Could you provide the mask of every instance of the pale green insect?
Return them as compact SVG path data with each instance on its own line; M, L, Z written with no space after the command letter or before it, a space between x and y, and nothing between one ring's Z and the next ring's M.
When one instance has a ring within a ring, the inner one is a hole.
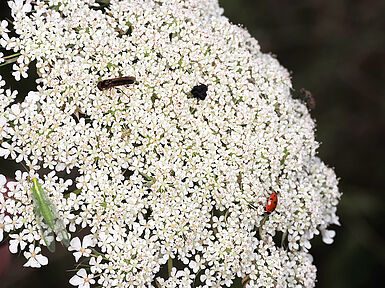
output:
M40 227L41 235L49 251L54 252L55 250L55 233L59 240L64 246L68 247L70 243L69 235L61 218L60 218L55 206L52 203L48 197L43 189L38 182L36 178L32 178L32 193L33 203L34 209L33 209L37 222Z

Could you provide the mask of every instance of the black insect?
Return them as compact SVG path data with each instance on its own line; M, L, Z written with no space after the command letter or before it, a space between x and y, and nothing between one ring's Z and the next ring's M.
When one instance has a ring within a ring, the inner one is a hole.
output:
M305 101L306 104L309 109L313 110L316 106L316 102L311 92L303 88L301 88L300 91L302 100Z
M127 76L128 77L123 77L108 79L100 81L97 85L98 89L102 91L105 90L118 86L127 85L135 83L135 77Z
M207 91L208 89L206 85L204 84L199 84L201 85L197 85L192 88L191 92L193 96L201 100L203 100L205 99L207 95Z

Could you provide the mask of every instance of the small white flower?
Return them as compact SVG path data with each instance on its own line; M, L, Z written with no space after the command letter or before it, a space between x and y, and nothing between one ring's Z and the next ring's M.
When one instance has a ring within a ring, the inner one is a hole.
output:
M89 257L92 250L86 247L93 246L94 246L93 241L93 237L92 235L88 235L83 238L83 242L81 244L80 238L76 237L71 240L70 245L68 249L70 251L75 251L77 252L73 252L76 262L78 261L80 257Z
M12 74L15 78L16 81L20 81L21 77L26 78L28 77L27 71L28 69L28 65L26 65L23 63L21 63L17 64L19 65L15 64L13 66L14 73L13 71Z
M208 287L211 287L213 283L214 280L215 282L215 276L214 278L215 271L212 269L206 269L204 275L203 273L200 277L200 281L204 282Z
M201 269L205 267L203 264L204 259L201 258L200 255L195 255L195 261L191 260L189 264L189 267L194 271L192 272L196 273Z
M5 85L6 83L4 79L3 81L1 74L0 76L0 87L6 86ZM4 60L4 58L1 58L5 55L4 54L0 52L0 65Z
M7 180L5 176L1 174L0 175L0 188L4 187L4 186L7 182Z
M11 14L13 18L21 17L25 15L25 13L27 13L31 11L32 7L30 3L31 3L31 0L25 0L27 1L21 0L15 0L11 1L8 1L8 4L11 9Z
M9 156L10 152L10 150L8 148L12 146L8 143L7 142L3 142L2 145L4 147L0 147L0 156L5 158L5 159Z
M39 254L41 252L41 248L39 247L34 247L33 243L32 245L31 243L29 247L29 252L25 252L23 253L25 258L29 260L22 266L27 267L39 268L43 265L47 265L48 263L48 258L44 256Z
M28 104L32 104L36 102L40 99L40 94L35 91L30 91L29 93L28 91L28 95L25 98L26 103Z
M7 28L8 24L7 20L2 20L0 24L0 36L3 36L4 34L9 32L9 30Z
M3 239L3 233L5 225L4 222L4 214L0 214L0 243ZM2 196L3 195L0 195L0 199Z
M331 230L321 229L322 237L323 242L327 244L332 244L334 241L334 239L333 239L336 234L334 230Z
M13 216L12 218L8 215L7 214L4 218L4 230L8 232L13 230L14 229L20 228L20 224L17 224L15 220L18 216Z
M10 252L14 254L18 252L18 248L20 245L20 250L24 250L27 244L24 240L25 240L22 234L21 233L19 234L9 234L10 238L14 238L9 241L10 244L9 247Z
M87 275L86 269L82 268L69 280L69 283L74 286L78 286L80 288L89 288L90 286L90 284L95 284L94 275L92 274Z

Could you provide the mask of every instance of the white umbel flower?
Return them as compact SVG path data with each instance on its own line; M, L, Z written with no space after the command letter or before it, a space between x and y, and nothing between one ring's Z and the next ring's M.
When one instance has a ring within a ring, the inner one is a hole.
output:
M26 172L16 171L15 181L0 198L0 230L10 234L11 250L16 253L32 243L43 243L41 230L34 211L31 190L31 178L37 177L63 224L74 236L69 247L78 262L88 264L69 281L73 286L85 287L95 282L105 287L150 287L155 283L169 287L190 287L192 280L199 287L230 287L236 278L245 279L250 287L314 287L316 276L309 252L312 238L321 232L326 243L330 243L334 235L328 226L339 223L336 211L340 196L336 174L315 155L318 145L314 136L315 125L305 105L291 96L290 74L271 55L262 53L258 43L246 30L230 23L215 0L174 0L164 1L114 0L108 1L80 0L15 0L9 2L14 25L0 24L0 46L16 53L13 76L18 80L28 76L29 63L36 63L39 77L37 90L29 92L23 101L15 103L17 90L2 89L6 84L0 79L0 156L28 167ZM265 207L274 194L279 203L269 202L269 214ZM171 278L161 275L167 266ZM80 229L85 236L81 242L78 235Z

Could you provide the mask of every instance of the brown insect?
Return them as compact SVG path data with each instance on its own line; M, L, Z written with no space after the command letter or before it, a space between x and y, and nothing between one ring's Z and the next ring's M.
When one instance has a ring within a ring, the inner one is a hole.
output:
M305 101L308 108L313 110L314 108L315 110L316 102L311 92L303 88L300 89L301 97L304 101Z
M109 79L103 80L98 82L97 86L100 91L106 90L116 86L129 85L135 83L135 77L127 76L126 77L122 77Z

